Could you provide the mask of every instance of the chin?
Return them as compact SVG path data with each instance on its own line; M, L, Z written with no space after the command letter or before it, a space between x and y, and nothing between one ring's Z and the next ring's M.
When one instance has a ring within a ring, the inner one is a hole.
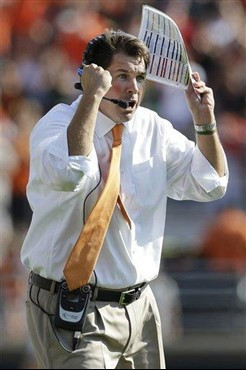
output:
M132 119L133 115L132 111L131 113L125 113L119 114L117 115L117 119L115 120L114 121L118 123L125 122L126 122Z
M129 112L119 111L103 113L106 115L113 121L116 123L126 122L132 119L133 116L136 110Z
M127 121L131 120L135 112L133 112L125 114L125 116L127 120Z

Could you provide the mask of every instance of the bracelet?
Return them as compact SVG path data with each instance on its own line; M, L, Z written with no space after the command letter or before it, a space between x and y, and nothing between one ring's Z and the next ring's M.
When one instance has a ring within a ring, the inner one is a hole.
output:
M215 131L216 133L216 122L213 123L205 125L198 125L194 124L194 127L197 134L204 135L209 135L214 133Z

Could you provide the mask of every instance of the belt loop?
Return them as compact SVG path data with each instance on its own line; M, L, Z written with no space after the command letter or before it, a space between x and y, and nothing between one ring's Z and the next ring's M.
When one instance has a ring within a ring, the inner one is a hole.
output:
M28 278L28 284L31 284L32 282L33 271L31 271Z
M53 296L55 294L55 290L57 282L53 280L51 284L50 291L50 292Z
M91 300L94 301L97 299L98 293L98 289L99 291L98 286L97 288L96 286L92 288L92 296Z

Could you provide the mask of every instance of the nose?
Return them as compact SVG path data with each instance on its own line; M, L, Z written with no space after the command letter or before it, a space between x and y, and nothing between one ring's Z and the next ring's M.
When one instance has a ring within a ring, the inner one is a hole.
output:
M138 93L139 89L138 84L136 78L132 79L131 79L128 84L127 89L127 93L130 94L134 94Z

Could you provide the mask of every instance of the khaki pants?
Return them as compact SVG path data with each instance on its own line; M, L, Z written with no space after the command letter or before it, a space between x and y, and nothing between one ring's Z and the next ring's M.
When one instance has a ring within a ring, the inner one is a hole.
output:
M72 352L73 332L61 329L55 328L53 324L57 298L57 294L53 294L48 291L38 288L31 284L26 304L27 308L27 322L39 368L50 369L145 369L165 369L165 364L161 334L161 323L155 299L149 285L144 291L139 299L125 307L119 307L117 303L93 301L90 302L84 327L82 337L76 350Z

